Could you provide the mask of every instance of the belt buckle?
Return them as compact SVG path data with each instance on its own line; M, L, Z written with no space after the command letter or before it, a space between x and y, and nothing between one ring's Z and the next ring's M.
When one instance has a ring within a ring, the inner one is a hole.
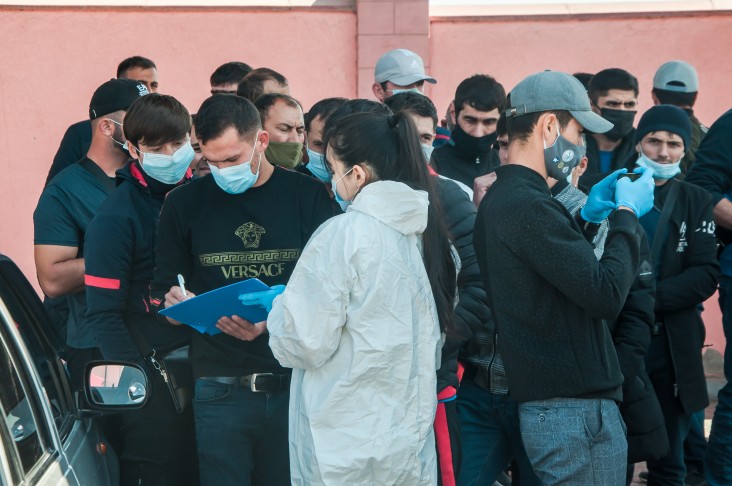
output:
M259 390L257 387L256 381L258 377L272 377L275 375L272 373L254 373L251 375L250 382L250 388L252 392L263 392L263 390Z

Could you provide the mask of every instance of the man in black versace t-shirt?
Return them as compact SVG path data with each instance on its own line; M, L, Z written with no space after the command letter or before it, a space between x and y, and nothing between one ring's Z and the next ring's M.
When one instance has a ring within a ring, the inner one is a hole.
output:
M246 279L257 278L268 285L286 284L305 245L316 228L333 214L330 199L322 183L296 172L272 165L265 156L270 136L262 127L257 109L247 99L229 95L217 95L206 100L198 111L195 129L204 156L211 168L211 177L202 178L171 192L164 204L160 218L155 273L152 290L166 308L185 299L177 283L176 274L184 275L189 297ZM194 413L202 485L250 484L257 485L289 485L288 433L289 369L282 368L271 353L263 324L252 323L237 316L222 316L218 323L222 333L214 335L194 333L192 344L193 371L196 378Z

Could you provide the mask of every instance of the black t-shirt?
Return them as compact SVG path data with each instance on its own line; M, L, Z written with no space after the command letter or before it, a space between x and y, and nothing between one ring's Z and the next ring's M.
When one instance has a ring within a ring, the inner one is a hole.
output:
M267 285L286 284L307 241L320 224L333 215L333 208L323 184L293 171L276 167L267 183L235 195L228 194L218 187L213 177L205 177L170 192L160 216L155 274L152 286L153 295L162 301L166 292L177 283L177 273L185 277L186 287L196 295L249 278L258 278ZM258 372L285 372L271 353L266 334L249 343L221 333L214 336L194 333L192 344L192 357L195 376L240 376Z
M83 257L83 243L87 227L101 205L115 188L114 178L108 178L100 168L87 157L66 168L50 181L42 193L33 216L34 220L34 244L74 247L78 248L77 257ZM66 340L68 345L77 348L91 348L96 346L93 336L84 330L82 321L86 308L85 291L67 295L69 306L69 316Z

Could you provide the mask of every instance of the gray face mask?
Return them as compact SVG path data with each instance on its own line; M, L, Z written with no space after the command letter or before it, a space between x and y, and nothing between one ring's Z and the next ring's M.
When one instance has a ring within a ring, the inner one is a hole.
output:
M572 143L560 134L559 129L557 138L553 144L547 147L546 140L544 140L544 157L547 174L550 177L557 180L565 179L579 163L585 152L585 147L579 146Z

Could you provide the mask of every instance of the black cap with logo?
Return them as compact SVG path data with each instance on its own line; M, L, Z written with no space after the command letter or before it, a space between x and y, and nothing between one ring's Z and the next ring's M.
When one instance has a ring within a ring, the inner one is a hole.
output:
M100 86L94 93L91 100L89 108L89 117L92 120L111 113L122 110L127 110L132 103L140 97L150 93L143 82L127 79L111 79Z

